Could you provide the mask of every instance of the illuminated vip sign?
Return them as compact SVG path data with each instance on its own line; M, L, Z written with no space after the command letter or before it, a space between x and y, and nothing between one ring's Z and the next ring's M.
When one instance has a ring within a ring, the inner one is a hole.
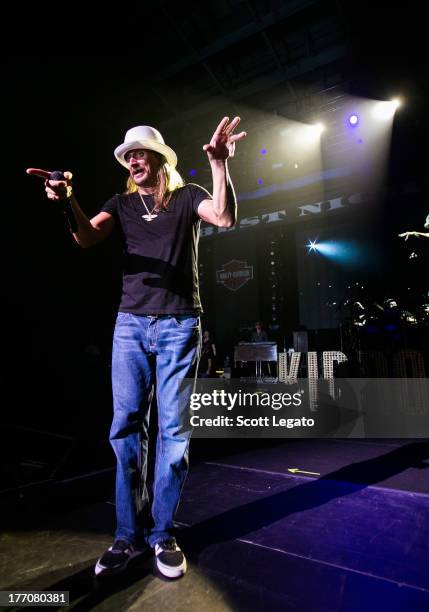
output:
M228 289L232 291L236 291L249 281L253 279L253 266L248 266L246 261L231 260L231 261L223 265L221 269L216 271L216 277L217 283L223 284Z
M298 375L302 352L293 352L288 360L288 353L284 352L278 354L279 377L279 381L284 382L298 379ZM342 351L323 351L322 355L323 371L323 379L334 379L334 362L341 363L348 361L347 357ZM307 352L307 378L316 380L319 376L318 355L316 352ZM288 370L288 361L291 363Z

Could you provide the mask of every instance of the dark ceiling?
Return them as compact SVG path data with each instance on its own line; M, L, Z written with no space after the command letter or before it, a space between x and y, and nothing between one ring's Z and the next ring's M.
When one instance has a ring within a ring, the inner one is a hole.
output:
M245 176L244 164L249 171L248 152L279 120L288 119L309 122L325 117L342 104L346 94L384 99L399 93L409 98L402 116L403 130L397 138L414 142L417 151L422 137L421 123L427 96L426 76L419 47L424 39L419 31L425 25L414 2L400 8L384 3L354 3L344 0L209 0L203 2L174 2L162 1L142 3L134 16L127 14L126 30L117 36L114 46L116 54L78 55L50 55L15 58L10 77L17 95L14 111L25 112L26 122L17 121L23 137L31 136L25 164L70 167L81 171L84 183L95 173L103 176L106 190L99 193L100 198L109 194L122 173L112 162L112 152L128 128L142 123L160 128L167 142L179 153L179 168L184 173L197 164L206 164L202 148L222 116L239 114L249 136L233 162L238 182ZM40 65L49 66L48 76L40 72ZM106 170L113 167L112 174L106 177ZM239 187L248 188L244 181Z

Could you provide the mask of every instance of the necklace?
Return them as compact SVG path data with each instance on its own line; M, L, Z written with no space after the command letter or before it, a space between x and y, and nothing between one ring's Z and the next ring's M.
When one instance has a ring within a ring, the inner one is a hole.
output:
M141 217L147 221L151 221L157 217L158 215L153 213L155 209L156 205L157 204L155 204L150 212L143 197L139 192L139 195L144 206L147 212L147 214L143 214Z

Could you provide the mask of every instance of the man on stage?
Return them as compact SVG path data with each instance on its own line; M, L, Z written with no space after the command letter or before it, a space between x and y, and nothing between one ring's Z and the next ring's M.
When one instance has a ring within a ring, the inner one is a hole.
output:
M64 173L64 180L51 180L49 172L35 169L26 172L44 177L47 196L50 200L67 202L76 222L71 224L74 239L82 248L90 247L107 238L115 226L119 226L124 246L124 265L122 295L114 331L112 361L112 379L114 412L110 438L117 460L116 489L116 508L117 526L114 542L98 560L95 570L96 575L108 575L124 570L131 558L141 553L146 543L154 549L158 570L169 578L178 578L186 572L186 560L174 537L173 521L188 468L188 448L191 431L185 424L186 408L179 401L179 384L182 378L195 377L201 340L200 323L201 304L199 295L197 259L200 219L220 227L231 227L236 221L236 200L227 165L228 158L234 154L236 142L245 137L245 132L233 133L241 119L224 117L216 129L209 143L204 145L212 171L213 195L196 184L185 184L176 170L177 158L158 130L148 126L138 126L128 130L123 143L114 150L115 157L129 172L126 193L111 198L94 218L89 219L79 206L73 193L71 172ZM151 509L146 483L149 412L155 381L156 385L159 431L157 439L153 497Z

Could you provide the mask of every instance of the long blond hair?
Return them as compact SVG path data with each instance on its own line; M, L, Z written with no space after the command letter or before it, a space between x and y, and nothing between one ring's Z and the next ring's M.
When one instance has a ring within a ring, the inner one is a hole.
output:
M155 152L152 152L158 156L161 164L158 170L156 186L154 194L155 205L155 209L160 210L167 210L169 205L170 200L175 190L185 185L185 182L179 173L174 167L167 163L166 159L161 155ZM128 176L125 194L130 194L137 191L138 187L131 176Z

